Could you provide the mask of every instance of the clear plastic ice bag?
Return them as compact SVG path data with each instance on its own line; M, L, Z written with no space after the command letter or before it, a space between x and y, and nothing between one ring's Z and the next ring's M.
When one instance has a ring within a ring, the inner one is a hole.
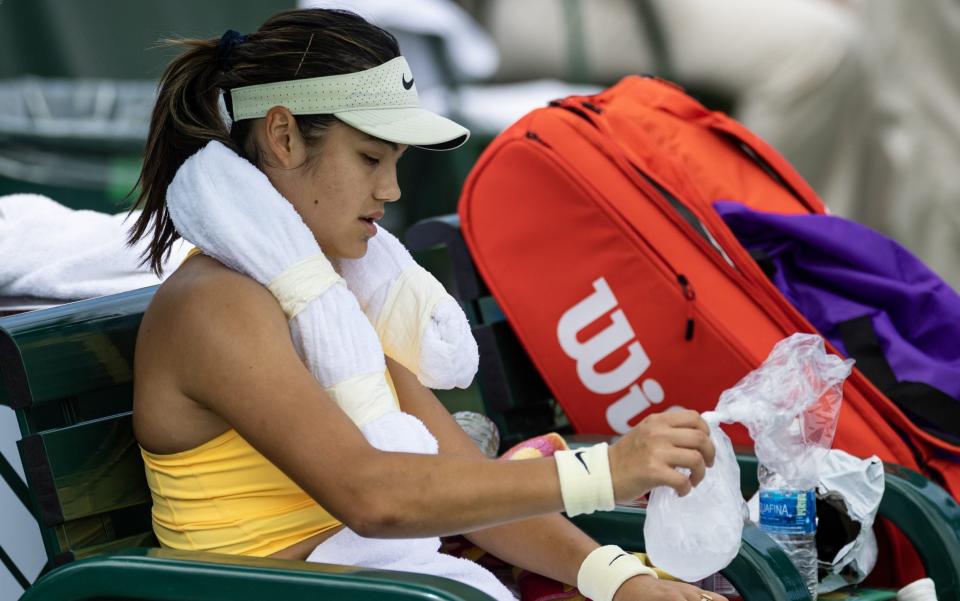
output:
M836 430L842 396L842 384L852 370L853 361L826 353L823 339L817 335L797 333L779 342L761 366L748 374L734 386L721 394L716 410L722 422L738 422L746 426L753 440L758 461L784 478L791 487L802 490L815 488L818 480L817 465L831 447Z
M651 492L644 532L647 551L654 565L685 581L699 580L727 566L739 549L746 506L740 491L739 470L730 440L719 427L720 422L740 422L749 429L760 462L781 474L791 486L801 489L814 488L817 481L817 460L832 445L842 396L842 383L851 371L853 362L825 353L822 337L808 334L794 334L778 343L763 364L721 395L716 411L704 413L717 454L714 466L708 469L704 480L685 497L680 497L669 487L658 487Z
M727 566L739 552L743 524L747 516L745 503L740 490L740 472L730 440L720 428L716 414L703 414L710 426L712 442L716 448L715 463L707 471L703 481L684 497L679 497L673 488L657 487L651 492L644 529L646 550L653 564L674 576L688 582L701 580Z

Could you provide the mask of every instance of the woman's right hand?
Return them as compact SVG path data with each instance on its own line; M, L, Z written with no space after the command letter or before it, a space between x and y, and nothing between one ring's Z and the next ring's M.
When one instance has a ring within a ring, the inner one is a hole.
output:
M609 448L609 460L616 501L628 501L645 494L657 486L670 486L681 496L685 495L704 478L706 468L714 464L715 450L709 435L709 427L697 412L689 410L674 410L648 416ZM691 475L686 476L675 468L688 468Z

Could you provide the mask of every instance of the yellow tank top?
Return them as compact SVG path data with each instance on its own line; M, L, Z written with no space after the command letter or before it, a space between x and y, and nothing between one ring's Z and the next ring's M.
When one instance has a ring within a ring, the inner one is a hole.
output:
M152 515L153 529L160 543L170 548L256 556L268 556L314 535L338 527L340 523L235 431L232 429L194 448L173 454L156 454L140 449L153 502ZM190 251L184 261L202 252L196 248Z
M340 523L236 432L232 429L197 447L173 454L153 454L141 448L147 480L153 499L152 518L154 531L161 544L170 548L256 556L268 556L314 535L338 527Z

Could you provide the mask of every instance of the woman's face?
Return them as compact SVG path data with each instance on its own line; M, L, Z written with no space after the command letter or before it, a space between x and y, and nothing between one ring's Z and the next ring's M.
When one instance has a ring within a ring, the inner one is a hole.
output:
M283 149L279 150L279 162L265 161L264 172L282 195L289 200L313 234L325 255L330 258L360 258L367 252L367 241L377 233L373 223L383 217L387 203L398 200L401 194L397 180L397 162L407 147L377 139L338 121L327 130L318 149L306 149L295 126L286 133L292 155L285 157ZM272 132L268 118L264 134L269 136ZM272 150L276 150L272 140L267 141ZM309 154L314 160L305 160Z

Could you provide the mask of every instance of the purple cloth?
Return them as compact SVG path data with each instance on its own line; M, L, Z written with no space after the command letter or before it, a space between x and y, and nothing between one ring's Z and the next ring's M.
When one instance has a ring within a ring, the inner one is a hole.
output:
M960 295L920 261L894 241L862 225L836 216L818 215L784 215L754 211L737 202L717 201L713 205L742 244L752 252L762 251L777 269L771 278L775 285L814 326L839 349L847 354L837 324L856 318L870 316L884 354L898 380L926 383L956 399L960 399Z

